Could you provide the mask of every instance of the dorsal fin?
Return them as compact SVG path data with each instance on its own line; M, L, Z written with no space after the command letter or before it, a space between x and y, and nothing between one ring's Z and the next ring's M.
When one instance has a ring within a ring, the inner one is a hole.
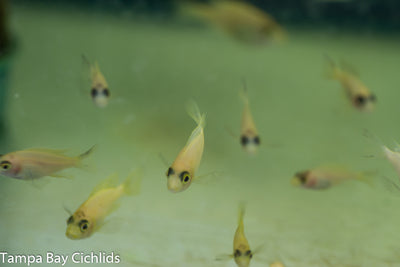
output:
M99 184L94 187L90 195L91 196L102 190L115 187L119 184L118 183L119 178L117 173L113 173L115 174L112 174L102 181Z
M38 152L48 153L61 155L65 155L65 153L69 150L63 149L55 149L39 148L30 148L25 150L25 151Z

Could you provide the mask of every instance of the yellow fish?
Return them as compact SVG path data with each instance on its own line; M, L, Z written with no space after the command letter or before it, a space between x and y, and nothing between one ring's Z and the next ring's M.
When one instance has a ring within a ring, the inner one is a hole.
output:
M361 81L357 76L356 72L349 66L345 64L341 67L337 66L332 60L328 58L329 63L328 78L333 79L339 81L344 89L347 96L353 106L357 109L361 111L371 112L374 108L376 103L376 97Z
M99 230L104 224L105 218L118 207L116 201L124 195L135 195L140 192L141 174L135 171L128 176L124 183L117 185L118 177L117 175L112 175L97 186L94 189L87 200L75 211L75 213L68 218L67 223L66 236L71 239L82 239L90 237L95 232Z
M234 258L235 261L238 267L248 267L252 258L254 253L251 250L247 238L245 237L243 219L245 210L243 203L239 208L238 225L234 236L233 247L233 254L220 256L216 260L223 260L231 258Z
M91 64L89 60L83 55L83 60L90 66L91 80L91 97L95 105L101 108L103 108L107 106L109 101L110 95L110 91L106 80L99 67L97 61L93 64Z
M241 127L241 134L240 141L243 148L249 153L254 154L260 144L260 138L257 130L250 110L248 97L247 94L246 86L245 86L243 91L242 96L244 103L244 107L242 116Z
M170 191L175 193L183 191L188 188L191 183L195 177L195 173L199 166L202 156L204 148L204 136L205 118L205 114L201 114L199 109L197 105L193 102L188 105L188 113L198 125L193 131L187 142L185 146L179 153L175 160L171 166L167 171L167 186Z
M61 175L54 174L64 169L74 167L83 167L82 160L92 153L94 146L87 151L80 155L75 157L69 157L64 155L64 151L60 150L45 149L39 148L34 148L10 153L0 156L0 175L8 176L8 177L25 180L37 179L45 176L62 177Z
M349 180L357 180L369 183L368 182L362 173L358 173L350 171L345 168L333 166L323 166L308 170L305 171L297 172L292 180L292 185L296 186L300 186L307 189L312 189L316 190L327 189L344 181Z
M271 40L281 42L287 39L286 33L273 17L260 9L244 1L212 1L211 4L187 4L182 6L183 13L185 13L204 20L212 24L221 29L237 40L247 43L256 44L263 44Z

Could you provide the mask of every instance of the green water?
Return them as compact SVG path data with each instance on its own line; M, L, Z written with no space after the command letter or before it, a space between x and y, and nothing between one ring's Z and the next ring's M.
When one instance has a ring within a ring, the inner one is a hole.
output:
M78 12L17 7L13 8L12 25L19 39L19 51L15 56L7 103L8 139L1 153L34 147L68 148L71 155L79 154L94 144L99 145L89 161L92 167L90 171L71 169L65 171L73 180L50 178L41 187L2 176L0 200L0 250L15 254L44 254L49 251L70 256L75 251L116 253L122 256L121 266L235 266L234 261L218 262L214 260L217 255L231 253L239 201L246 201L247 207L244 221L246 234L252 248L263 245L263 249L253 257L251 266L266 266L279 259L287 266L400 266L398 251L400 233L398 227L400 198L382 187L382 176L398 179L393 167L379 155L378 145L362 135L365 128L375 134L391 147L400 136L398 117L400 51L398 37L351 33L343 34L330 30L304 30L288 29L291 38L288 43L260 48L237 43L222 33L208 28L193 28L173 23L165 25L103 15L90 15ZM144 169L142 191L139 196L123 198L119 209L108 218L113 231L95 233L90 239L74 241L65 238L67 213L63 207L74 210L86 200L94 185L116 171L123 179L136 166ZM165 173L168 167L160 158L161 153L171 164L196 125L185 112L185 101L194 98L202 111L207 113L207 125L205 129L205 149L199 175L217 171L216 177L203 183L193 183L185 193L173 194L167 190ZM363 114L350 107L338 82L323 79L324 53L335 59L344 59L356 65L362 79L377 96L378 103L374 113ZM373 172L374 187L353 180L324 191L313 191L292 187L289 181L295 172L318 166L325 163L347 164L352 170ZM262 140L262 147L256 156L249 156L241 149L238 139L232 138L226 127L239 134L240 118L243 106L238 96L243 76L247 82L252 112ZM112 96L109 106L104 111L94 106L82 81L82 53L92 60L97 60L109 84ZM375 153L375 158L365 157ZM69 262L67 266L80 265Z

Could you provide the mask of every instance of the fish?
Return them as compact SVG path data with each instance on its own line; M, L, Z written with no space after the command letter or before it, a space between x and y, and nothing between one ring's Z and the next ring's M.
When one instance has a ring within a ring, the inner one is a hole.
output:
M249 101L247 93L246 85L244 82L244 89L241 95L244 103L244 107L242 115L241 125L241 129L240 142L245 151L246 151L250 154L255 154L260 144L260 138L251 113L250 108Z
M277 23L275 19L264 11L245 1L211 1L210 4L193 3L181 5L181 10L182 14L188 15L202 20L211 24L225 32L233 38L243 43L260 45L273 41L279 43L287 40L287 34L283 27Z
M233 258L238 267L248 267L253 256L255 252L252 252L248 241L245 235L244 230L244 225L243 221L245 212L245 207L243 203L239 204L238 220L238 224L237 228L235 232L233 243L233 254L224 254L217 257L216 260L220 261L225 260L231 259Z
M167 186L168 190L174 193L181 192L187 189L196 177L195 174L200 164L204 148L204 136L205 118L205 114L201 114L199 109L196 103L190 102L187 107L188 115L197 123L197 127L192 132L185 146L179 153L175 160L168 169L166 174L167 178Z
M90 74L91 80L91 86L90 95L95 105L100 108L104 108L108 105L110 97L110 92L108 84L104 76L101 71L97 62L91 63L83 54L82 57L85 63L89 66L91 75Z
M88 238L101 229L106 224L105 220L107 216L118 208L118 204L117 202L123 195L136 195L140 193L141 181L142 180L141 169L131 172L124 182L118 185L118 175L116 174L111 175L94 188L88 199L67 219L67 224L66 235L69 239L76 240Z
M83 160L89 156L93 151L95 146L94 146L79 156L71 157L65 155L65 150L57 150L41 148L34 148L13 152L0 156L0 175L22 180L32 180L41 178L47 176L68 178L56 173L65 169L74 167L81 168L85 167Z
M377 99L375 95L369 89L359 78L357 72L348 64L344 63L339 67L334 61L327 57L328 63L327 78L339 81L345 91L346 95L353 107L360 111L365 112L369 112L373 111L376 105Z
M348 169L341 166L331 166L327 165L303 171L297 172L294 176L291 181L292 185L302 187L307 189L320 190L327 189L333 186L348 180L356 180L368 183L370 183L366 178L363 173L358 173L350 171Z

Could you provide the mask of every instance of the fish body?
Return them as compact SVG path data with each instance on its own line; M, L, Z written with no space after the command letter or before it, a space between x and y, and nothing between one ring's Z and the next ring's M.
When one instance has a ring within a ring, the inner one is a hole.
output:
M192 132L192 133L183 149L181 150L173 163L167 172L167 186L170 191L175 193L183 191L189 187L195 177L195 173L199 166L201 161L204 148L204 136L205 118L205 114L201 114L196 104L195 103L191 103L188 108L188 114L197 122L197 126Z
M93 147L86 152L76 157L69 157L65 155L63 151L59 150L45 149L30 149L9 153L0 157L0 174L8 177L25 180L37 179L46 176L58 176L54 174L66 168L77 167L83 167L82 160L92 153Z
M307 189L312 189L316 190L327 189L344 181L353 179L358 180L362 180L365 178L359 173L355 173L347 170L347 169L339 167L321 167L312 169L296 173L294 178L292 180L292 184L296 186L300 186Z
M90 94L92 99L94 103L97 107L104 108L108 105L110 96L110 92L108 84L104 76L101 71L97 62L96 61L93 65L85 56L83 56L83 60L88 64L90 69L91 85L91 89Z
M100 229L104 224L105 218L118 207L116 202L124 195L131 195L139 193L140 189L141 176L137 174L133 173L123 183L116 185L118 179L118 175L112 175L96 187L86 201L68 218L66 234L67 237L74 240L87 238ZM134 177L137 180L133 181Z
M242 96L244 103L244 107L242 115L241 125L241 129L240 142L242 146L248 153L253 154L256 152L260 144L260 138L251 113L249 103L248 97L246 93L246 91L244 91Z
M280 42L286 40L286 34L282 27L276 22L272 16L252 5L243 1L215 1L210 4L191 4L186 6L187 13L204 20L216 26L234 38L245 43L262 44L272 40Z
M253 256L253 254L251 250L247 239L245 236L243 219L245 211L244 206L240 206L239 211L238 226L235 233L234 237L233 248L233 256L235 261L238 266L239 267L248 267Z
M371 112L374 109L376 101L376 95L372 94L365 84L359 79L355 71L348 67L340 67L335 64L332 60L329 60L329 66L328 77L335 80L339 81L345 91L347 97L355 108L361 111Z

